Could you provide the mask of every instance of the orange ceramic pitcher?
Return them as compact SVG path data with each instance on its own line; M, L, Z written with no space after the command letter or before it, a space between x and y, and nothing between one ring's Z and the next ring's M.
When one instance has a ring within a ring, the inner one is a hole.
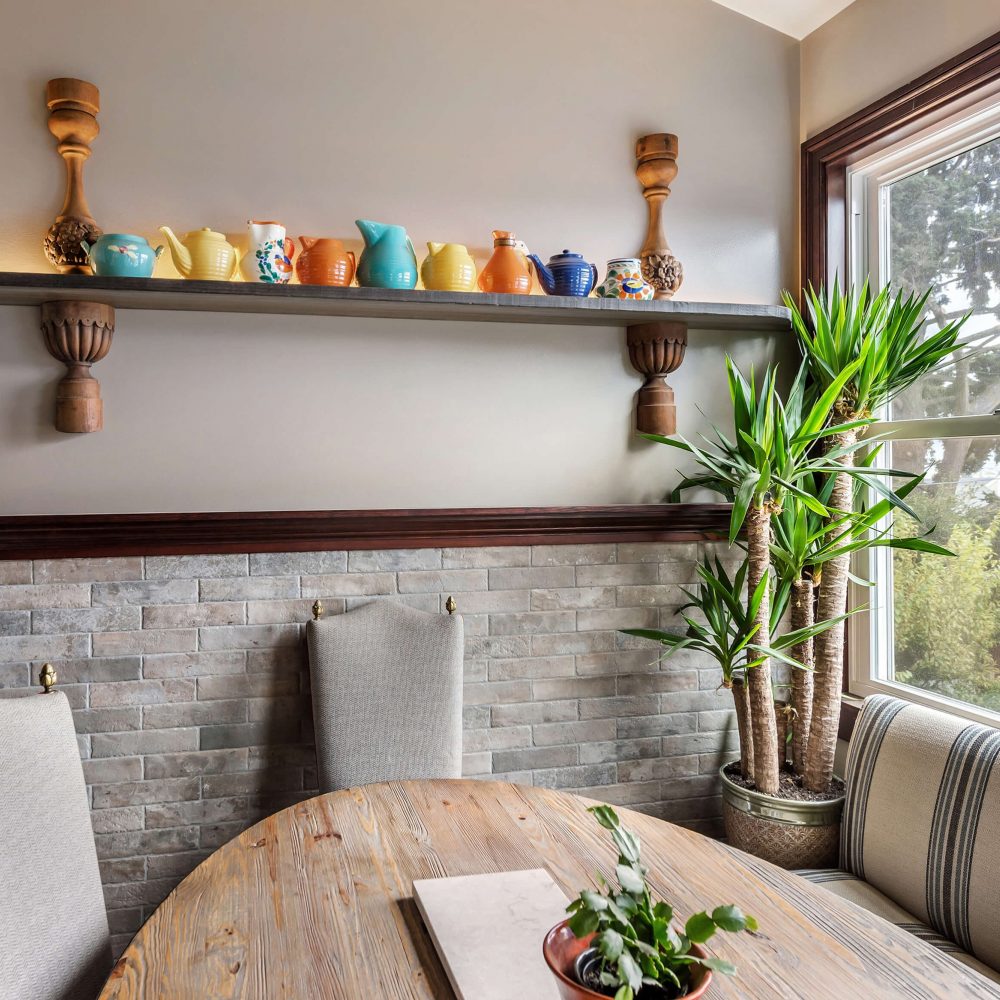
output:
M494 245L494 252L479 276L478 283L483 292L518 294L529 294L531 289L531 273L526 257L517 247L517 240L514 233L506 231L493 231Z
M339 239L299 236L299 244L303 248L294 267L300 283L310 285L349 286L354 278L356 266L355 256L353 252L345 250L342 243Z

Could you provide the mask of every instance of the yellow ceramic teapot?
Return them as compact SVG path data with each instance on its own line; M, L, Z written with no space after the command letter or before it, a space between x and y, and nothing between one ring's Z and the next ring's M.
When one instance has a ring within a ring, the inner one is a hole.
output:
M225 235L206 228L187 233L181 242L169 227L163 226L159 229L167 240L175 267L184 278L199 280L230 280L238 275L239 254L235 248L227 242Z
M465 246L451 243L445 244L428 242L429 255L424 260L421 269L421 275L425 288L429 290L456 291L476 291L476 264Z

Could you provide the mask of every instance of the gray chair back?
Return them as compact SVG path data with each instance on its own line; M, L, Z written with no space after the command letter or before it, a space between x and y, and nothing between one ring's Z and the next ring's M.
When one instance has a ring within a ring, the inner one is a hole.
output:
M71 711L64 693L0 699L0 995L6 1000L94 1000L110 970L111 956L109 930L84 778Z
M307 629L320 790L325 792L390 780L460 777L462 754L462 702L464 631L461 616L426 613L391 600L379 600L345 613L309 622Z

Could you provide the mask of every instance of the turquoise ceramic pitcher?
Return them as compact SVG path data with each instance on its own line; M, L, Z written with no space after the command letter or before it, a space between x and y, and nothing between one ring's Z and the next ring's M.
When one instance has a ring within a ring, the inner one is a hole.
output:
M356 220L356 224L363 235L365 246L357 265L357 277L359 285L366 287L410 289L415 288L418 273L415 253L411 242L404 228L397 225L391 225L365 220Z

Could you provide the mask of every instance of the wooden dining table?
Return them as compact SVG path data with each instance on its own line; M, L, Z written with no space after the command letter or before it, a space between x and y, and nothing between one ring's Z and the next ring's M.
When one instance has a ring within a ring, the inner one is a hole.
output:
M328 1000L366 1000L455 997L412 897L414 879L544 868L569 897L596 885L596 872L612 880L617 856L606 833L586 811L591 800L542 788L469 780L444 780L377 784L316 797L274 814L226 844L180 883L141 929L113 969L99 1000ZM736 976L715 975L708 996L754 998L997 998L994 986L920 939L788 872L670 823L622 809L622 823L639 834L653 894L670 902L679 918L724 903L734 903L759 920L757 933L713 937L709 950L737 965Z

